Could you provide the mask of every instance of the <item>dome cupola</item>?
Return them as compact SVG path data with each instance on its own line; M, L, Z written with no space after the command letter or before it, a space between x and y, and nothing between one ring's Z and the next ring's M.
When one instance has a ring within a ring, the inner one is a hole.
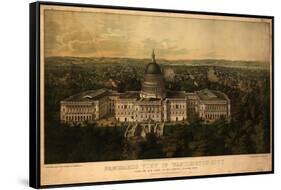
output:
M164 81L161 70L160 66L156 63L155 54L153 49L152 56L152 62L151 62L146 66L144 80L142 84L142 88L140 96L142 98L157 98L162 99L166 97Z
M152 62L147 65L146 67L145 74L161 74L161 70L158 64L156 63L154 50L153 49L152 56Z

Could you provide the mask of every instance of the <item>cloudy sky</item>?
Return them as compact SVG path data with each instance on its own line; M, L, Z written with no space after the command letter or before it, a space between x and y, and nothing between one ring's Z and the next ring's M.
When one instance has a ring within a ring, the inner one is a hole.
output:
M270 41L269 33L270 25L263 22L252 22L230 21L183 18L178 18L159 16L153 16L143 15L141 16L118 14L81 12L50 10L45 10L44 18L45 20L45 56L68 56L91 57L122 57L145 58L149 58L154 47L157 57L164 59L220 59L269 61L269 56Z

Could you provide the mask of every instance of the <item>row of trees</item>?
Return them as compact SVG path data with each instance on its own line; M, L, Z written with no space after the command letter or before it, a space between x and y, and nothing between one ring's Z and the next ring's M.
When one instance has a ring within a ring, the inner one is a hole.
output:
M124 144L125 142L123 138L124 132L124 127L97 127L93 124L90 124L86 127L72 127L54 122L47 121L46 124L48 127L45 132L45 163L67 163L84 162L99 161L120 160L122 155Z
M60 124L59 117L59 101L69 96L82 91L96 89L104 87L101 82L110 78L120 80L120 85L118 90L122 91L127 90L136 90L140 89L141 71L144 70L144 66L139 64L127 66L122 64L96 65L95 66L74 64L56 65L57 64L46 64L45 89L45 138L46 142L45 147L46 162L50 163L100 161L128 159L193 156L199 156L233 154L245 154L270 152L270 146L269 142L270 134L270 112L269 75L267 70L255 71L242 70L240 69L214 68L214 72L220 80L210 81L207 76L208 67L190 67L180 66L175 69L175 73L180 75L175 80L167 81L167 88L173 90L181 90L192 91L207 88L214 90L219 90L227 94L231 100L231 122L227 123L223 121L219 121L209 125L205 125L195 118L190 125L182 125L166 126L163 138L158 138L153 134L148 135L146 141L127 142L123 137L126 126L122 127L97 127L93 124L83 127L70 127ZM131 75L125 74L130 71ZM194 77L184 77L190 75ZM194 85L195 80L198 85ZM245 90L246 87L251 90Z
M222 120L212 124L205 125L198 121L190 124L189 126L179 124L171 126L166 126L165 129L164 136L161 138L156 137L153 133L148 135L146 141L137 142L139 148L131 149L137 154L136 158L145 159L152 158L175 157L202 156L227 155L241 154L264 153L269 152L269 141L266 141L265 136L267 129L263 124L255 124L248 120L240 127L233 127L234 123L227 123ZM131 154L127 154L127 159L132 159ZM134 143L131 147L137 147Z

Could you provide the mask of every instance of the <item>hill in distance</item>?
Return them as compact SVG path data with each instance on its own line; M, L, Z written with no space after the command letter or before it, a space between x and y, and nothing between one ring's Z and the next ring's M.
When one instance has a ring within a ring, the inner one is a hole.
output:
M50 65L57 66L77 65L87 65L89 66L93 64L122 64L126 65L143 64L147 64L152 60L147 58L142 59L132 58L107 57L71 57L63 56L61 57L45 57L45 63ZM269 69L269 62L253 61L245 61L241 60L237 61L231 60L208 59L194 60L175 60L157 59L157 61L160 65L173 66L214 66L234 68L255 69Z

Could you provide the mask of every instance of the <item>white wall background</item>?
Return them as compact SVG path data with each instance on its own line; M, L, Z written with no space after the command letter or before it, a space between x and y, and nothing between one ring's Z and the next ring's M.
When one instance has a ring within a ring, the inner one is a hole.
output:
M28 69L29 41L28 29L29 31L28 10L30 0L26 1L22 0L3 0L0 5L0 101L0 189L28 189L28 101L29 96L28 91L29 73ZM263 175L232 177L227 177L200 179L154 182L96 186L74 187L68 189L88 189L107 190L120 189L129 190L133 189L137 190L150 189L156 190L187 189L224 189L230 190L244 189L248 188L257 190L262 189L280 188L281 182L279 155L279 151L281 144L279 127L281 123L280 117L281 107L281 91L280 87L281 75L277 73L281 72L280 54L281 16L281 3L277 0L181 0L96 0L67 0L68 2L98 4L169 9L181 9L185 10L217 12L267 15L271 15L275 16L275 148L275 169L276 173L273 175Z

